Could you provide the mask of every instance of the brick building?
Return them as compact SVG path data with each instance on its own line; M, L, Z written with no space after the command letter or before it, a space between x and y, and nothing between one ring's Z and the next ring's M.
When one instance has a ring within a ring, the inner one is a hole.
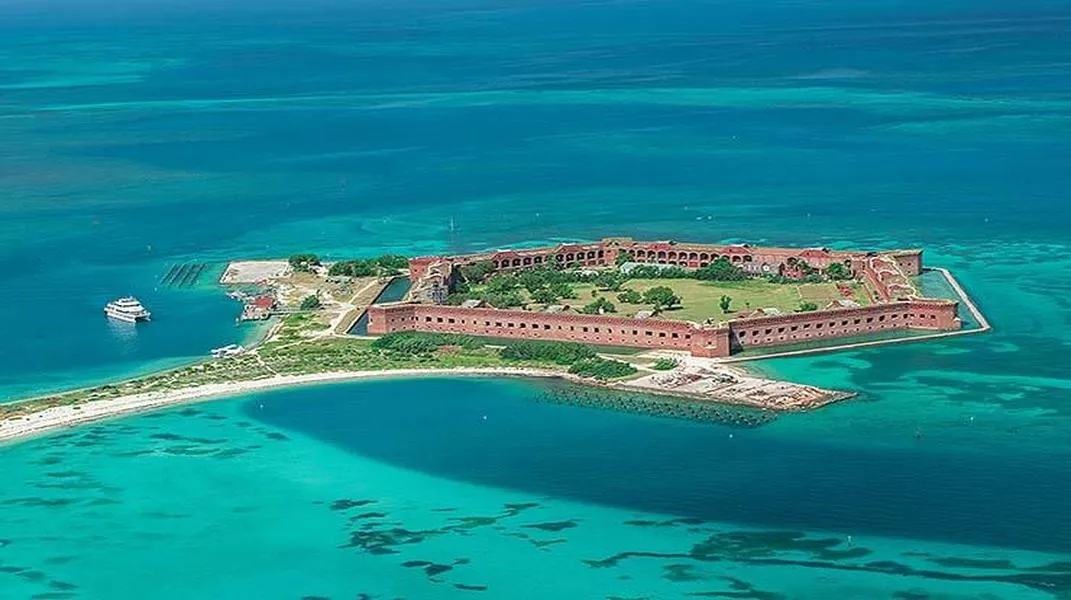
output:
M922 298L909 278L922 273L922 251L869 252L832 250L825 248L794 249L683 243L671 241L643 242L625 238L609 238L590 244L563 244L548 248L497 251L450 257L417 257L409 262L417 301L375 305L369 309L369 332L374 335L397 331L427 331L511 338L569 341L643 348L685 350L697 356L723 357L747 348L767 347L909 329L936 330L960 329L957 301ZM821 270L840 262L858 279L875 291L874 306L855 306L836 304L819 311L767 316L759 314L714 325L662 319L643 319L616 316L546 313L478 307L467 308L441 305L441 290L451 285L457 267L487 260L498 272L552 265L563 267L589 267L612 266L621 261L674 265L686 268L700 268L722 257L751 274L798 274L803 265Z

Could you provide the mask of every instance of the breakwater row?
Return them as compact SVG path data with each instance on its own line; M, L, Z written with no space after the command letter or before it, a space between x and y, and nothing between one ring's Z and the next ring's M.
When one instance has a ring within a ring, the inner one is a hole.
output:
M649 395L605 389L584 389L574 385L563 385L548 383L548 388L536 397L538 402L612 410L652 416L718 424L734 428L754 429L774 421L777 417L776 412L742 407L730 406L709 401L690 400L683 398L657 397Z

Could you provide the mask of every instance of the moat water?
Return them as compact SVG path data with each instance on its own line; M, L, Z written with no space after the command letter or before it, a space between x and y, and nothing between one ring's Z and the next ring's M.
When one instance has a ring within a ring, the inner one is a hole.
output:
M0 449L0 598L757 598L1056 598L1071 594L1071 435L1071 241L1071 151L1071 8L1056 0L851 3L742 2L513 3L477 1L446 6L405 1L384 6L232 4L193 15L167 5L87 10L82 2L0 5L0 275L7 303L0 315L0 398L9 399L177 364L253 333L234 326L239 307L212 286L222 262L234 256L278 256L311 249L331 257L466 250L612 236L847 247L925 247L927 262L951 268L994 324L990 335L756 363L779 378L860 392L852 402L747 430L542 403L537 382L457 379L370 382L274 392L123 419ZM155 313L153 323L130 330L105 322L104 302L135 294ZM164 288L158 282L173 264L216 264L193 288Z

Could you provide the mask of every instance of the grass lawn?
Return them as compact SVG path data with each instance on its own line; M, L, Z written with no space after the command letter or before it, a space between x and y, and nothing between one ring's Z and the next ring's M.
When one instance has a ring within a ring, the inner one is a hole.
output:
M669 286L683 299L680 306L662 313L663 318L701 322L709 318L719 321L728 320L749 309L764 308L776 308L786 313L797 312L802 302L808 301L817 304L820 309L841 296L835 283L776 284L761 280L749 280L737 282L709 282L687 279L666 280L662 279L638 279L628 281L622 289L632 288L641 293L655 286ZM617 309L617 313L624 316L632 316L640 310L650 310L651 306L644 304L637 305L621 303L617 298L617 292L600 291ZM591 284L575 284L574 288L580 298L563 302L579 307L593 300ZM864 305L870 303L864 290L854 282L848 282L856 292L854 300ZM732 299L729 312L723 312L718 304L724 294Z

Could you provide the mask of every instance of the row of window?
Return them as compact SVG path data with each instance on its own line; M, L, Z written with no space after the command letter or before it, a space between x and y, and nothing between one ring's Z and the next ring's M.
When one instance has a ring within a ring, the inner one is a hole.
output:
M538 255L533 257L529 256L521 258L507 259L500 261L493 261L494 266L497 268L538 265L551 261L551 255ZM604 250L593 251L553 255L553 259L558 262L589 261L604 258Z
M838 323L834 321L826 323L805 323L801 325L785 326L776 328L777 334L811 329L820 330L827 326L831 328L837 327ZM845 327L853 325L871 324L875 322L881 323L886 321L886 315L881 315L877 317L846 319L840 321L840 326ZM758 330L750 331L741 331L737 332L738 337L742 339L749 336L770 335L774 334L775 328L767 328L763 331ZM903 314L895 313L888 316L890 321L897 321L918 318L926 318L927 315L912 313ZM937 315L933 314L928 316L932 320L937 320Z
M494 321L493 326L497 328L508 328L553 330L550 324L504 322ZM463 319L458 320L451 318L425 316L424 320L429 323L433 322L438 323L467 325L467 321ZM613 334L614 330L608 328L580 326L579 330L583 333L600 333ZM691 334L680 334L676 332L669 332L668 337L675 339L691 339ZM655 333L649 330L643 330L644 335L655 338ZM667 338L667 332L658 332L656 337ZM630 335L629 330L618 330L619 335ZM491 321L483 321L483 327L493 327ZM640 331L633 329L631 335L640 336ZM568 331L577 331L577 326L568 326ZM556 330L566 331L563 325L557 325ZM471 324L478 326L480 322L473 320Z

